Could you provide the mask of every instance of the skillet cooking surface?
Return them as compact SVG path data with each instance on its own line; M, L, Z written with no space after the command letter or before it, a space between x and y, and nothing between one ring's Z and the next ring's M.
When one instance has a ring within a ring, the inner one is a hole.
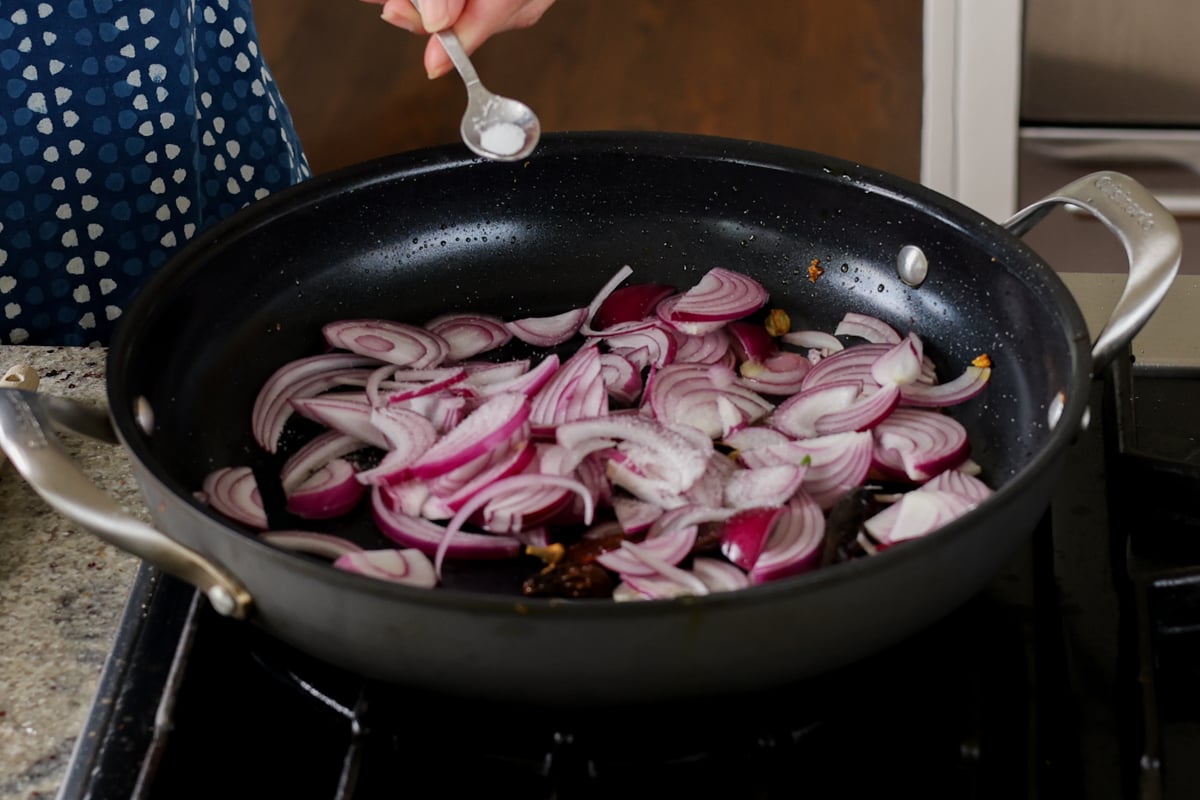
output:
M983 397L952 411L967 426L985 479L997 487L1017 475L1051 438L1045 420L1050 400L1078 380L1078 346L1088 339L1078 310L1052 272L1024 245L974 213L915 185L828 157L750 143L660 135L597 135L547 136L534 158L517 165L474 161L455 146L381 160L319 178L269 199L193 242L183 256L149 283L114 344L109 391L123 434L137 456L179 496L189 497L213 467L247 462L256 468L275 526L330 530L372 547L386 544L364 511L344 521L319 525L286 517L271 486L283 457L269 457L254 444L249 429L250 407L263 380L287 360L322 352L321 324L348 317L379 317L419 324L448 310L477 310L509 318L559 312L585 304L621 265L635 269L627 283L653 281L686 287L717 265L750 274L767 286L773 306L788 310L795 328L831 329L847 310L878 315L902 332L917 331L944 379L956 375L972 358L986 351L994 361L992 384ZM515 591L514 563L483 563L447 572L448 583L491 591ZM930 261L930 278L918 289L909 288L895 275L896 254L907 244L919 245ZM140 393L150 400L158 427L152 439L141 435L121 413ZM808 281L808 266L815 258L826 271L817 282Z

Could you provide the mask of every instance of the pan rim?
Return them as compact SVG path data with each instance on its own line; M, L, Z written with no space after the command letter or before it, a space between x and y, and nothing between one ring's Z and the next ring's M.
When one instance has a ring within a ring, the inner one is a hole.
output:
M252 552L339 588L419 605L510 615L514 612L539 616L564 613L576 616L651 615L771 602L781 595L796 597L832 584L870 579L870 575L898 569L940 548L943 541L971 535L978 519L1028 490L1069 445L1087 409L1090 377L1090 340L1081 310L1063 281L1033 250L992 220L953 199L904 178L833 156L763 142L676 132L585 131L544 134L539 150L549 156L587 152L720 161L767 169L821 168L839 175L857 187L920 210L936 222L969 232L1014 255L1022 269L1038 278L1049 302L1064 314L1064 329L1071 333L1072 386L1064 388L1068 395L1057 426L1026 466L971 512L932 534L875 556L735 591L667 600L629 602L523 597L450 589L421 589L357 576L262 542L249 531L230 524L204 508L170 476L163 482L132 413L117 413L117 409L132 409L134 400L119 380L136 355L138 322L151 311L154 297L188 276L188 257L216 242L245 234L300 206L354 188L446 170L498 168L450 144L388 156L320 175L265 198L195 237L146 283L120 322L108 353L107 386L114 425L126 450L170 492L207 517L220 536ZM504 168L522 169L519 163Z

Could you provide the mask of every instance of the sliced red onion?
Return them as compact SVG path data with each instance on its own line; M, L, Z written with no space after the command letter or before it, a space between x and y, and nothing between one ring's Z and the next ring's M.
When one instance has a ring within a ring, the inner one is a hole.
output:
M674 356L668 361L696 364L722 364L732 369L736 364L737 359L731 348L731 338L723 327L697 335L689 335L672 329L672 334L676 340Z
M338 557L333 564L336 568L373 578L421 588L434 588L438 581L428 557L417 549L386 549L378 550L351 552Z
M873 343L896 344L901 341L901 336L891 325L874 316L852 312L847 312L834 330L834 336L851 336L861 338Z
M677 319L673 315L673 310L683 299L683 294L675 294L666 298L659 303L655 310L656 317L669 328L684 335L695 336L704 336L715 332L725 327L728 321L724 319L720 319L705 321L689 321Z
M750 426L733 431L721 439L722 443L728 447L740 452L789 442L789 437L781 432L765 426Z
M705 447L700 445L698 438L639 415L611 415L604 417L572 421L558 426L556 436L558 442L572 451L582 448L590 452L597 448L594 443L619 441L618 449L634 462L640 464L650 483L670 494L677 495L687 490L704 474L712 451L711 439Z
M437 366L447 357L451 347L443 338L428 330L417 326L381 319L351 319L328 323L321 329L326 341L331 346L405 367L420 369Z
M410 467L433 446L439 437L438 430L432 422L417 412L395 407L379 407L371 410L371 422L386 440L388 450L376 466L358 473L356 479L361 484L386 484L407 480L410 475Z
M708 271L696 285L686 291L670 310L670 320L678 322L702 322L735 320L755 312L765 304L768 298L765 288L757 281L746 275L721 268L713 268Z
M623 356L640 370L650 366L660 367L676 360L677 340L674 333L656 324L641 327L637 330L604 337L604 342L612 353Z
M891 474L905 477L912 481L923 482L944 470L954 468L969 456L970 446L966 431L961 424L946 414L936 411L900 407L874 428L876 464Z
M852 346L822 359L812 367L803 380L803 389L809 389L833 383L843 383L854 381L861 383L863 391L873 390L878 384L871 373L876 361L891 349L892 345L871 343Z
M720 547L722 554L734 564L748 571L754 567L776 526L786 512L785 506L779 505L747 508L729 518L721 528Z
M586 320L583 327L589 336L594 328L602 326L596 322L595 318L600 308L611 294L615 292L622 282L633 273L633 269L627 265L622 265L598 291L588 305Z
M503 394L490 398L470 414L459 424L444 435L412 464L408 471L414 478L427 479L446 473L514 439L527 437L530 406L527 398L522 395Z
M993 494L994 490L983 481L971 474L960 469L953 469L940 472L923 485L922 489L947 491L958 494L976 503L981 502Z
M765 417L773 408L772 404L750 389L740 384L729 370L716 366L676 363L657 370L647 388L646 402L656 418L663 423L690 425L714 439L727 435L731 431Z
M643 381L640 373L626 357L613 353L601 353L600 358L601 375L609 397L620 404L628 406L636 403L643 390Z
M897 384L912 384L921 377L924 351L922 339L911 333L900 342L884 353L872 364L871 373L873 380L880 385Z
M438 546L434 559L435 571L440 575L442 564L446 556L452 553L453 539L459 536L470 535L461 531L463 524L479 509L494 498L505 493L522 490L532 487L556 487L576 492L584 502L585 508L583 515L583 523L590 526L594 512L593 501L585 486L578 481L560 476L532 474L525 474L508 477L498 480L477 492L460 508L446 526L445 534Z
M682 496L688 503L708 507L720 507L725 503L724 493L726 485L739 470L738 465L731 459L714 454L709 460L704 473Z
M675 287L666 284L642 283L619 288L612 291L602 300L591 317L587 328L584 332L590 335L603 332L617 325L644 320L654 315L654 310L659 302L675 293Z
M507 328L516 338L529 344L540 347L552 347L566 342L579 332L588 315L588 308L581 307L556 315L541 317L529 317L505 323Z
M768 424L774 429L795 438L808 438L818 435L817 420L851 408L862 392L862 382L854 380L822 383L794 394L775 408L768 419Z
M363 548L345 538L329 534L298 530L272 530L258 534L261 540L287 550L318 556L333 561L339 557L354 552L361 552Z
M512 339L512 334L502 319L488 314L456 312L441 315L426 323L425 327L445 340L449 346L448 358L453 361L462 361L503 346Z
M731 508L744 509L760 506L782 506L800 487L807 469L805 465L784 464L736 471L730 475L724 486L724 505Z
M774 396L790 396L802 390L804 379L812 368L812 362L803 356L790 352L779 352L759 362L743 362L739 369L743 384L759 393Z
M953 492L923 488L902 494L899 500L884 510L864 521L863 526L880 546L888 546L903 541L924 536L958 518L973 508L976 503L964 496Z
M467 480L453 484L447 483L445 474L430 482L430 491L442 501L450 512L448 518L479 491L497 480L521 473L530 465L535 456L535 449L526 442L520 442L501 458L492 462L487 468L476 473Z
M256 398L251 415L252 432L257 443L271 454L276 451L279 436L293 410L289 400L297 397L314 396L340 385L364 385L373 367L379 363L376 359L350 354L337 353L314 356L292 361L275 371L262 386Z
M694 547L698 531L697 525L692 523L664 529L660 532L649 534L638 546L644 554L651 554L658 563L673 566L677 565L689 555ZM630 549L618 548L603 553L596 557L597 563L612 571L619 573L624 577L632 575L650 576L658 574L659 570L653 565Z
M269 527L267 518L255 476L251 468L247 466L220 467L208 473L202 484L203 500L214 510L232 520L252 528L264 530Z
M399 386L381 393L383 404L395 404L447 390L467 379L467 371L461 367L446 367L420 370L398 370L393 373L393 379Z
M598 347L585 345L568 358L531 399L530 419L535 431L540 434L548 433L558 424L576 419L593 417L607 412L607 393L604 386Z
M364 485L357 480L355 467L344 458L337 458L328 462L287 495L286 507L289 512L307 519L328 519L343 516L355 507L361 499L365 490Z
M532 397L539 392L558 370L561 365L559 355L551 354L544 358L534 367L522 373L503 380L476 385L476 389L479 396L486 397L502 393L518 393Z
M776 341L767 331L763 325L744 321L732 321L724 328L728 333L734 351L739 361L745 362L760 363L776 353L778 349L778 345Z
M821 351L827 355L844 349L843 343L834 335L824 331L816 330L802 330L785 333L780 336L780 342L794 346Z
M855 400L845 409L829 413L818 417L814 424L817 434L824 435L853 431L864 431L872 429L889 416L900 402L902 389L899 385L893 383L884 386L872 394Z
M624 495L617 495L612 498L611 506L622 531L630 535L639 534L648 530L652 523L664 514L664 509L657 504Z
M981 393L990 380L991 369L969 366L957 378L942 384L915 383L906 385L901 388L901 402L906 406L930 408L946 407L964 402Z
M752 584L747 574L734 565L719 559L707 557L696 557L693 561L692 572L703 582L710 592L720 592L733 591L748 587Z
M653 572L648 575L622 574L623 581L635 587L644 587L638 591L644 594L648 584L644 582L661 576L679 585L693 595L707 595L709 591L703 581L687 570L678 567L663 560L643 544L636 544L627 540L621 542L621 549L630 554Z
M371 491L371 507L374 520L382 533L390 539L405 547L417 548L428 555L440 553L439 548L444 547L443 556L459 559L502 559L516 557L522 551L522 543L514 537L471 532L457 531L451 542L446 527L417 516L404 513L390 507L386 499L386 491L374 486Z
M872 468L875 445L871 431L841 433L788 442L784 444L757 448L743 453L739 456L745 465L753 468L778 464L795 464L807 466L801 488L824 509L828 510L844 495L864 482Z
M825 535L826 520L821 507L815 500L801 492L795 495L749 574L750 581L755 584L777 580L810 571L818 566Z
M340 392L321 395L317 397L292 399L291 404L298 413L331 429L345 434L382 449L386 449L390 446L381 431L371 423L372 408L365 394Z
M332 459L343 457L366 447L366 443L355 437L336 431L331 430L317 435L288 458L280 472L280 482L285 493L293 491L313 473Z

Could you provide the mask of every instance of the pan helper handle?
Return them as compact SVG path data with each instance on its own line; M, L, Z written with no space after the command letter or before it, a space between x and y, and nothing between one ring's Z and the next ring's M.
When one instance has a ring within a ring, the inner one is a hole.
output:
M115 500L95 486L68 454L54 431L44 398L33 392L16 389L0 390L0 447L20 474L53 508L106 541L199 588L220 614L243 619L251 607L251 598L241 583L222 568L124 511ZM57 403L70 403L62 398L53 398Z
M1057 205L1068 205L1086 210L1103 222L1123 243L1129 262L1129 276L1124 289L1108 321L1092 345L1092 374L1096 375L1124 347L1130 342L1158 307L1175 278L1179 268L1182 248L1181 233L1177 221L1144 186L1125 174L1102 170L1083 177L1021 210L1003 224L1009 231L1021 237Z

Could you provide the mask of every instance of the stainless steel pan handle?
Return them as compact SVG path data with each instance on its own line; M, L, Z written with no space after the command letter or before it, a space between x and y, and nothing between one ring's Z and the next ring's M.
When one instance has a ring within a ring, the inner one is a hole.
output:
M244 586L226 570L127 513L107 494L96 487L67 453L54 430L55 424L109 441L116 441L109 426L100 422L99 412L68 400L43 397L33 392L15 389L2 389L0 393L0 447L20 474L53 508L111 544L201 589L220 614L241 619L248 614L252 601Z
M1136 335L1161 302L1178 272L1182 250L1181 233L1177 222L1159 201L1141 184L1123 173L1102 170L1083 177L1019 211L1003 224L1018 237L1027 232L1057 205L1066 205L1086 210L1103 222L1123 243L1129 263L1129 275L1125 288L1108 321L1094 341L1092 352L1092 374L1096 374Z

